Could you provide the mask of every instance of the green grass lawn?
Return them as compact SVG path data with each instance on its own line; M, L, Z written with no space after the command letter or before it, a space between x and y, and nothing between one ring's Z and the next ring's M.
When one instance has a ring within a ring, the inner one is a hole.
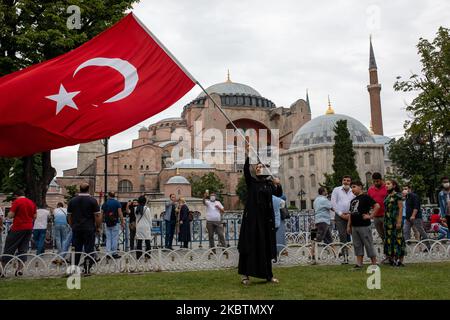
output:
M280 284L271 284L259 279L251 279L252 283L247 288L240 284L240 278L235 270L200 271L196 272L166 272L139 274L122 274L94 276L81 278L81 290L67 290L65 278L37 279L0 279L0 296L4 299L144 299L275 299L450 299L450 288L448 279L450 272L450 262L445 263L411 264L404 268L381 266L381 290L368 290L366 284L368 275L365 270L349 271L352 265L342 266L303 266L274 268L274 274L280 279Z

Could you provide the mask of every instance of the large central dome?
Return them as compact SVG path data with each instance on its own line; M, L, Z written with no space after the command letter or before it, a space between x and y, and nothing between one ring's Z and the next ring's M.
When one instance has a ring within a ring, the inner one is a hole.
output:
M261 97L260 93L253 88L247 85L239 83L232 82L227 80L226 82L215 84L207 88L206 91L210 94L215 93L221 95L248 95ZM205 96L205 92L201 92L196 98L201 98Z
M361 122L351 117L340 114L327 114L315 118L309 121L298 130L293 139L290 149L301 147L305 147L322 144L334 144L334 128L338 120L347 120L347 125L353 144L372 144L376 143L369 131Z

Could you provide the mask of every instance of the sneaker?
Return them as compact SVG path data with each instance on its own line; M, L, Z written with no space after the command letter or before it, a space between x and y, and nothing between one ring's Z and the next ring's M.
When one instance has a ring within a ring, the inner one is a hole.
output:
M111 256L115 259L120 259L121 258L119 254L118 256L117 252L116 254L114 254Z
M363 266L362 265L358 265L356 264L351 270L350 268L351 271L362 270L363 268Z

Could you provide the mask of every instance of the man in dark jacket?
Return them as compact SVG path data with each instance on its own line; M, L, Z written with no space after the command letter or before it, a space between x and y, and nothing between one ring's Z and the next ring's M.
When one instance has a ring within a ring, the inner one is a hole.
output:
M428 236L424 229L423 225L421 208L420 199L417 194L412 191L411 185L405 185L405 189L407 192L405 201L406 213L406 218L404 226L404 235L405 241L409 240L411 236L411 228L414 227L419 233L422 241L428 239ZM425 244L429 250L430 249L430 245L429 241L425 241Z

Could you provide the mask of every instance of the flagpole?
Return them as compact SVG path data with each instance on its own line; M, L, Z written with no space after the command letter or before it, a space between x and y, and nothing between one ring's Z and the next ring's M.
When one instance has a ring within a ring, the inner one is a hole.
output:
M107 169L108 161L108 141L109 137L106 137L104 140L105 153L105 157L104 166L105 166L104 171L104 202L108 201L107 200L107 196L108 191L107 190L108 187L107 183L108 173Z
M194 82L202 89L202 90L206 95L213 103L215 107L219 110L234 128L241 136L244 140L249 146L249 148L256 156L259 162L267 169L271 176L273 176L273 175L270 169L261 161L259 156L257 152L243 134L237 127L234 123L228 116L225 112L214 100L201 84L197 81Z

